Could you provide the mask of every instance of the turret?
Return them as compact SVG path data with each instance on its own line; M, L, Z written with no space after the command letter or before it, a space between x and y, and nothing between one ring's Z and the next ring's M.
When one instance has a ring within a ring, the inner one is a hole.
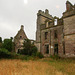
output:
M49 14L49 12L47 8L45 11L45 14Z

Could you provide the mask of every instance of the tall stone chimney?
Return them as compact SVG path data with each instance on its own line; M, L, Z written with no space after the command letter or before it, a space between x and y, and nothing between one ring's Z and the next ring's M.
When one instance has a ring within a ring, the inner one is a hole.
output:
M22 25L21 24L21 29L24 30L24 26Z

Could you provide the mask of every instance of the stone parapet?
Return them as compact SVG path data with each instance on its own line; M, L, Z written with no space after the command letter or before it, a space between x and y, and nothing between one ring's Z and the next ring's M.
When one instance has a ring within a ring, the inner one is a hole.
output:
M46 8L45 12L41 10L38 11L37 15L39 16L40 15L50 19L53 19L52 15L50 15L48 10Z

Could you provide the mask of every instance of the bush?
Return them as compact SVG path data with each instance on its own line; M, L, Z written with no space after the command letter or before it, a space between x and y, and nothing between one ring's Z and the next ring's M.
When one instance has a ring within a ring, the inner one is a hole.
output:
M61 58L57 55L53 55L53 57L51 54L50 58L54 59L58 59Z
M0 48L2 48L2 43L0 43Z
M0 48L0 58L11 58L11 56L10 52L6 49L4 48Z
M31 42L29 39L25 39L24 42L23 47L25 48L23 50L19 50L18 54L19 53L20 54L32 56L36 56L37 51L37 47L33 44Z
M38 52L37 52L36 56L40 58L43 58L44 57L42 53Z
M28 57L30 56L20 55L16 56L18 55L16 55L15 59L27 60L28 60Z
M12 40L10 39L4 39L2 46L4 48L11 52L12 50Z
M37 52L37 47L34 46L31 50L32 51L31 54L32 56L36 56Z

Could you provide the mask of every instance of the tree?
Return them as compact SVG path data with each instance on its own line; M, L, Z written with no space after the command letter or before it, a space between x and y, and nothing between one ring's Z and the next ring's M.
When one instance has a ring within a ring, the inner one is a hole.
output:
M31 49L31 43L29 39L25 39L24 44L24 50L23 50L25 55L30 55Z
M0 48L2 48L2 43L0 43Z
M11 52L12 50L12 40L10 39L4 39L3 44L3 48L4 48Z
M2 46L2 37L0 37L0 49Z
M2 43L2 37L0 37L0 43Z
M31 44L31 41L29 39L25 39L23 47L24 47L24 49L20 51L23 51L21 53L25 55L31 55L29 56L34 55L35 56L37 52L37 49L34 44Z

